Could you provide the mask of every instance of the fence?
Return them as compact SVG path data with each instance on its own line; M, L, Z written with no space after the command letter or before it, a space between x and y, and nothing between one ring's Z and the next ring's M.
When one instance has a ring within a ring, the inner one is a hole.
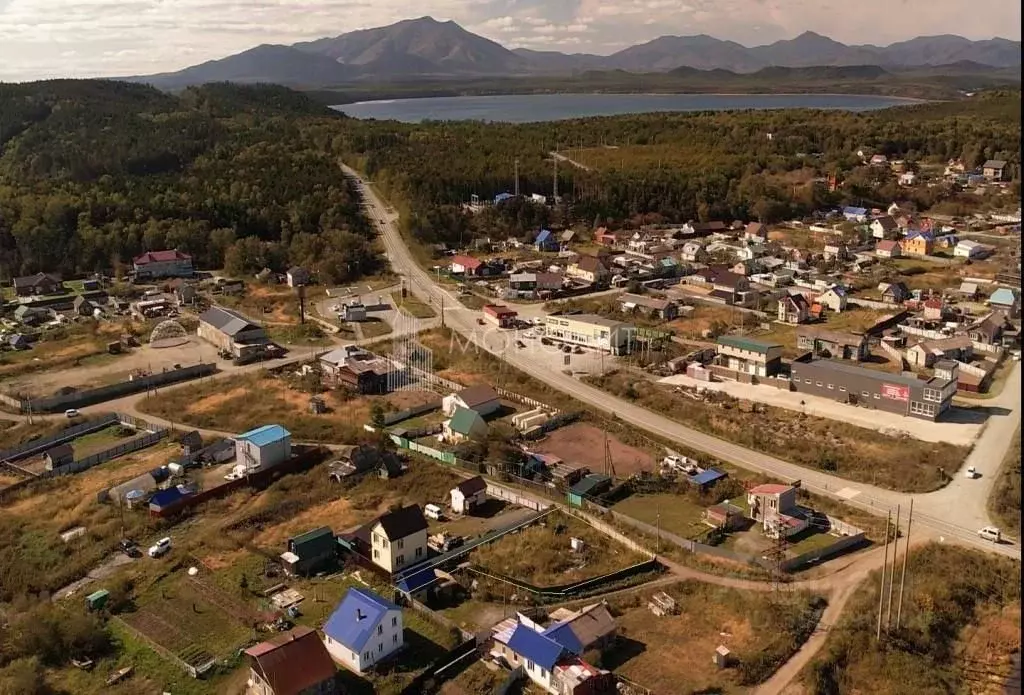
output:
M182 669L193 678L198 678L214 666L215 662L211 661L198 666L191 665L170 651L154 641L142 632L132 626L121 618L113 615L110 619L131 634L132 636L141 641L170 662Z
M69 427L56 434L30 441L0 452L0 460L9 461L16 461L45 451L56 445L70 441L80 436L100 430L121 421L118 414L110 414Z
M80 472L99 464L120 456L151 446L167 436L170 430L161 429L133 439L124 443L90 455L66 465L53 470L44 472L40 477L60 476Z
M896 309L901 308L900 305L886 302L870 300L860 297L855 298L849 298L847 303L851 306L857 306L879 310Z
M443 462L453 466L456 462L456 458L454 454L450 452L443 452L396 435L390 435L391 440L400 448L415 452Z
M472 638L463 642L435 660L426 670L418 675L405 687L399 691L400 695L419 695L426 692L436 692L442 682L454 676L463 668L467 667L472 661L467 658L477 650L476 638Z
M537 439L543 436L547 433L574 422L582 417L580 412L565 412L556 414L540 425L522 435L523 438L529 440Z
M784 560L779 566L782 571L791 572L806 565L829 559L849 549L866 543L865 534L861 533L840 538L834 543L824 548L813 550L796 557Z
M591 593L600 588L613 583L651 572L662 571L663 567L656 559L652 558L640 563L599 576L568 584L541 587L511 576L500 573L485 571L470 565L465 569L480 576L497 580L528 592L541 599L557 601L563 601L569 598Z
M559 411L544 403L528 397L507 390L502 388L495 388L495 391L501 396L514 401L537 408L542 408L556 414Z
M506 501L512 504L539 511L552 507L554 503L535 499L512 489L507 488L488 482L486 492L489 496Z
M44 413L61 411L72 408L84 407L163 386L209 375L217 371L216 364L200 364L158 373L124 382L63 395L26 400L6 399L5 401L24 412Z

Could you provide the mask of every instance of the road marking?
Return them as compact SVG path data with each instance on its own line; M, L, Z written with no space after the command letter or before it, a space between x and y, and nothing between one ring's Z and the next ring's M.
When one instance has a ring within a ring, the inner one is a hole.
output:
M836 496L844 499L851 500L855 498L861 494L861 491L854 488L846 487L836 492Z

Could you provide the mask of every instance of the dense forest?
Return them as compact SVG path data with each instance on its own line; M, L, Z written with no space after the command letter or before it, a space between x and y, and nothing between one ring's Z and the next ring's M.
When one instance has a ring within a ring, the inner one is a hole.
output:
M768 221L806 214L821 206L843 204L888 205L899 193L892 176L885 182L860 164L859 149L917 163L943 163L961 157L969 168L996 157L1010 161L1016 171L1020 145L1020 92L994 92L968 100L928 104L861 113L796 110L650 114L534 124L430 123L416 125L362 121L347 122L339 154L359 164L391 197L406 207L409 229L425 241L457 242L474 233L527 233L539 221L566 224L632 220L663 221L757 219ZM513 188L515 163L518 159L521 192L550 195L553 190L554 165L548 153L554 148L595 165L589 172L564 163L558 167L559 192L565 200L556 209L532 210L530 205L505 203L476 218L468 218L460 206L475 193L485 200ZM833 194L823 186L801 185L809 179L835 172L844 176L847 185ZM942 187L915 192L919 207L926 208L954 192Z
M323 282L341 282L377 270L382 262L352 186L338 174L339 157L365 172L403 211L407 230L422 241L461 244L480 236L527 235L544 225L732 219L772 221L839 204L886 205L900 195L893 178L859 165L861 149L923 165L960 157L970 168L989 158L1007 159L1019 173L1021 93L992 91L969 99L860 113L798 110L650 114L518 125L470 122L407 124L349 119L301 94L280 87L209 85L171 96L145 86L103 81L54 81L0 87L0 279L43 270L70 275L99 271L120 273L140 251L175 247L194 255L199 265L242 275L300 263L318 272ZM556 167L548 153L555 148L588 164L589 170L562 163L556 169L560 202L551 208L515 199L471 216L463 206L475 193L485 200L513 188L517 160L522 193L552 194ZM921 209L956 196L948 186L919 187L908 195ZM846 184L835 193L813 182L835 172Z
M135 255L145 250L175 248L193 254L201 268L226 268L236 274L254 273L267 266L280 270L298 263L318 272L324 282L339 282L376 270L381 260L373 250L370 227L360 211L358 196L340 174L328 141L346 119L298 94L279 87L239 87L223 84L190 89L177 98L143 86L101 81L58 81L21 85L0 85L0 278L40 271L58 272L67 276L98 271L121 272Z

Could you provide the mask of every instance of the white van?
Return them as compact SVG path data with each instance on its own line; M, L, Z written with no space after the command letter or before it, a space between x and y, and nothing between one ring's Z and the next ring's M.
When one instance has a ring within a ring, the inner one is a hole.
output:
M148 555L152 558L157 558L167 553L172 548L172 542L170 537L166 537L161 539L154 545L148 549Z
M427 504L424 508L424 516L430 519L437 520L441 520L443 515L443 510L438 505L432 504Z
M978 530L978 535L983 539L996 543L1001 543L1001 530L996 527L988 526Z

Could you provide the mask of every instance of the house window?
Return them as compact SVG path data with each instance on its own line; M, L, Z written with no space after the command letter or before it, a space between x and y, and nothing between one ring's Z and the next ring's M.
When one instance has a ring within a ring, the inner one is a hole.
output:
M379 550L377 549L373 549L373 559L375 560L379 559L380 555Z
M378 625L377 631L379 636L383 634L383 627L382 625Z
M416 559L421 557L423 552L423 548L418 546L415 550L415 555Z
M527 669L531 671L535 670L535 665L533 661L529 660L527 660Z
M365 652L363 655L363 660L368 662L371 658L371 652Z
M387 538L386 537L382 537L382 546L386 548L388 547L389 543Z
M541 678L547 678L547 673L545 669L541 668L540 670Z
M379 643L378 646L378 653L382 653L383 649L383 643Z
M868 391L862 391L861 394L862 397L866 399L867 397L868 399L870 395Z
M840 392L845 392L847 391L846 387L840 386L839 389Z
M818 381L816 381L815 384L815 386L819 388L822 387L822 382Z
M876 393L874 395L873 393L873 398L877 400L878 399L880 399L880 394Z
M393 644L397 644L398 642L398 634L396 633L394 634L393 635Z
M810 385L812 382L812 380L808 379L806 379L804 380L805 384Z
M393 616L392 619L392 627L397 627L397 616Z
M396 544L397 548L402 549L404 546L404 539L397 539Z
M351 652L351 660L354 661L357 659L357 655L353 652Z
M397 566L400 566L404 564L404 555L400 554L396 557L397 558L395 562Z
M380 538L377 533L373 533L372 536L374 546L375 545L379 544L381 539Z

